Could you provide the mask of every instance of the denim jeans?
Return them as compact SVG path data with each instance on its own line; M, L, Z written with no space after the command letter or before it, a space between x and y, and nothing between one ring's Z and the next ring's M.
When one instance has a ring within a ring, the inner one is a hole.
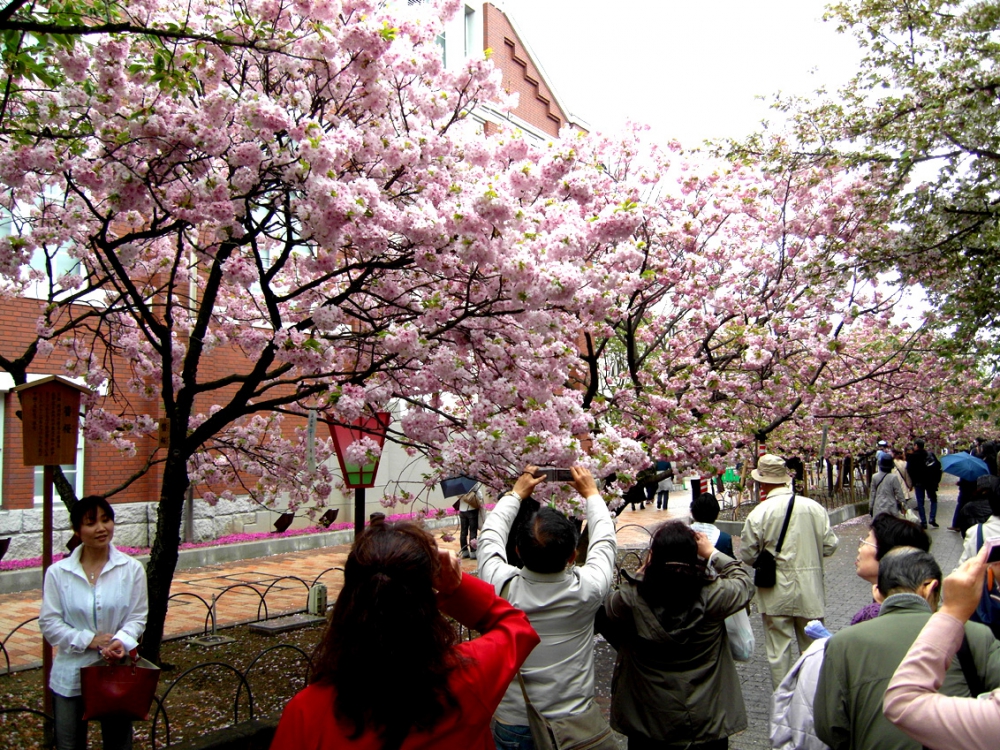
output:
M926 488L919 485L915 485L915 492L918 514L922 525L926 525L927 521L925 514L924 498L926 492L926 496L930 501L930 522L936 522L937 506L937 493L936 488Z
M56 746L57 750L87 750L87 722L83 722L83 697L65 697L53 692L53 705ZM102 735L102 747L106 750L131 750L133 733L131 720L119 718L100 719Z
M526 725L507 725L494 721L492 731L497 750L536 750L530 731L530 727Z

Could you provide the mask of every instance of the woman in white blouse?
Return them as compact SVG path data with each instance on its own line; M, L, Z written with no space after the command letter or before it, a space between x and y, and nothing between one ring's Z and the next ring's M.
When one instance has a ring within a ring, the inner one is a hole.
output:
M71 526L82 542L70 556L52 565L46 573L39 624L42 634L56 650L49 686L53 693L57 750L84 750L87 746L87 725L83 720L80 669L106 659L110 661L120 659L136 646L145 627L148 609L145 574L139 562L117 550L112 544L114 529L114 510L103 497L89 496L77 501L70 513ZM132 746L132 724L129 719L101 719L103 746L106 750L129 750Z

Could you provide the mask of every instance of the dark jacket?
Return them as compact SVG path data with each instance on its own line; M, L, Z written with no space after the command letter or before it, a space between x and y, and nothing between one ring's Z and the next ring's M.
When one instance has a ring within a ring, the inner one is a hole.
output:
M926 463L928 455L926 449L917 449L906 456L906 470L911 482L915 486L926 486L925 475L927 470Z
M718 577L703 588L697 601L680 616L670 619L661 611L665 623L638 593L637 584L642 578L623 576L620 590L611 592L606 603L601 631L618 652L612 685L611 726L629 737L645 737L681 747L727 737L747 727L747 721L739 678L730 651L724 619L743 608L753 596L754 586L739 562L720 553L712 557L712 565Z

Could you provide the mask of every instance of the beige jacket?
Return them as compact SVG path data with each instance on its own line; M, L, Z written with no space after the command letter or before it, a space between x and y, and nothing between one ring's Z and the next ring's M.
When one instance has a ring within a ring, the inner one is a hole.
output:
M839 540L832 530L826 510L816 502L804 496L796 495L793 511L781 552L777 557L777 585L769 589L757 588L757 599L759 612L774 616L794 616L815 619L824 617L825 594L823 572L823 558L833 555ZM741 537L740 556L745 563L752 564L761 550L766 549L774 554L791 494L791 486L784 486L772 490L764 501L753 510L746 519Z

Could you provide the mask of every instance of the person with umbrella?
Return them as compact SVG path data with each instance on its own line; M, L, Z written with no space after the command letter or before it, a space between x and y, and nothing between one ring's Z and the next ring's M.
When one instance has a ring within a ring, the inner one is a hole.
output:
M979 477L989 474L989 468L984 460L965 452L961 452L941 457L940 461L943 472L959 477L959 494L957 504L949 530L960 532L961 530L958 525L960 512L964 503L974 497L976 490L976 481Z

